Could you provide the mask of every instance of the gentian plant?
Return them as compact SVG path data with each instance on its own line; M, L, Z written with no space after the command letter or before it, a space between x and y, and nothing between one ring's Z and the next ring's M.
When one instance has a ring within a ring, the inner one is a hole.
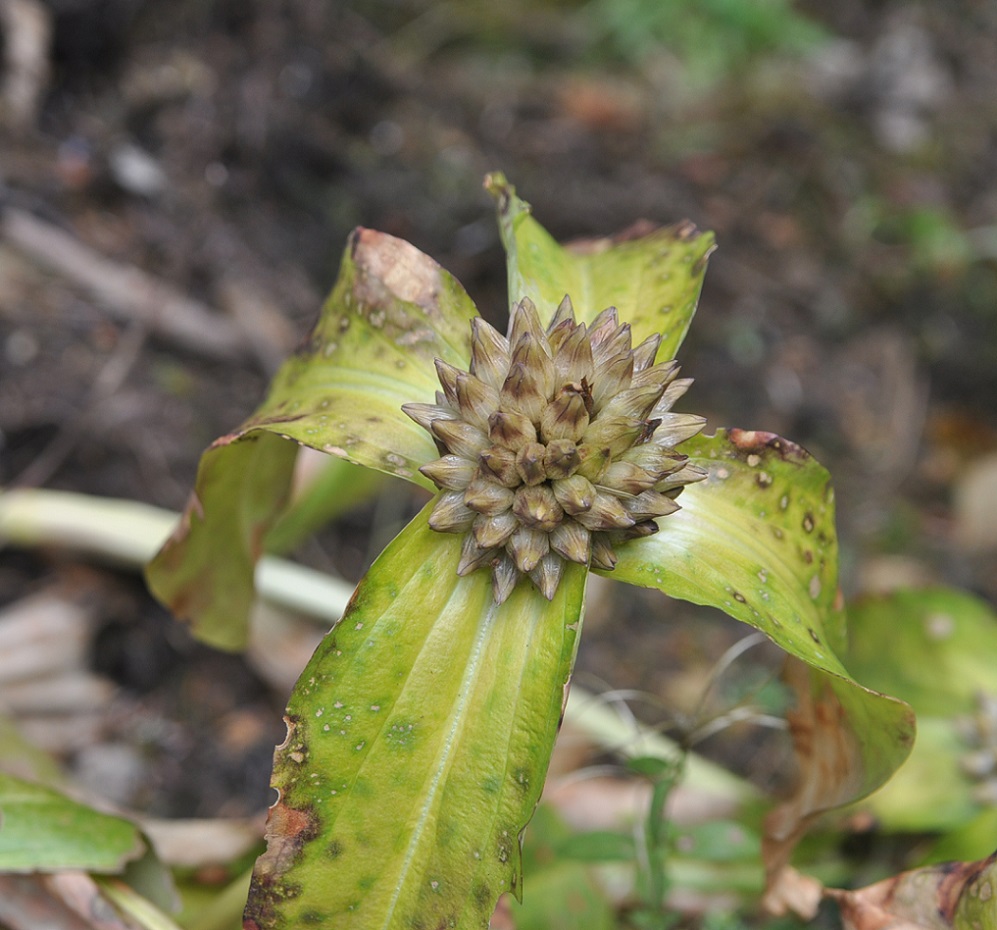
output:
M288 500L297 449L304 445L421 485L435 497L383 551L357 588L347 611L315 652L289 699L286 740L276 749L266 851L256 865L245 917L246 928L485 928L502 892L521 893L520 843L543 786L576 655L589 571L716 608L765 632L791 656L799 703L793 727L807 731L799 790L769 817L766 856L775 894L793 843L813 815L866 794L887 779L908 752L914 730L909 707L857 685L836 656L843 643L832 491L826 471L798 446L771 434L728 429L702 435L703 419L672 410L689 386L673 361L693 316L713 239L686 223L563 248L551 239L503 177L492 174L485 184L496 200L508 264L510 318L507 336L486 323L456 280L413 246L381 233L360 229L350 239L337 283L310 338L278 373L266 401L247 422L206 451L183 523L147 571L152 588L208 643L234 650L245 645L254 565Z

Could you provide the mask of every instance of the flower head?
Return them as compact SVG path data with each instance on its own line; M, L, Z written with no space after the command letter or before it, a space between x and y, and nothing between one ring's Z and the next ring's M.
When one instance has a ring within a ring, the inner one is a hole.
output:
M692 381L679 378L676 361L654 364L661 337L655 334L633 349L629 324L620 325L615 308L607 308L587 326L576 321L570 298L566 296L545 329L532 300L524 299L513 308L507 338L479 317L473 321L470 371L463 371L438 359L436 365L441 387L434 404L406 404L402 410L431 433L442 456L419 470L442 491L428 522L435 531L466 534L457 573L464 575L483 567L492 571L494 601L502 604L524 574L551 600L560 582L565 560L610 571L616 564L615 545L658 532L657 519L680 509L675 500L685 485L706 475L673 447L701 430L704 418L670 412Z

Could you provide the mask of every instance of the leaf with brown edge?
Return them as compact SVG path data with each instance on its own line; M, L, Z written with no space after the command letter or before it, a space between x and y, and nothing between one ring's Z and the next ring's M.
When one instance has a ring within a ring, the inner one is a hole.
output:
M253 594L253 571L266 535L285 511L298 443L427 487L432 485L416 469L436 456L435 447L423 429L400 410L406 402L432 402L437 385L434 358L466 365L469 359L470 324L476 310L459 283L430 258L400 238L360 228L351 235L333 292L325 303L320 320L302 348L284 364L272 382L267 400L238 429L216 441L201 458L194 493L176 532L146 569L151 592L191 625L194 635L218 648L236 650L245 646Z
M807 824L820 812L857 800L881 786L908 756L914 737L914 716L907 704L863 687L848 674L837 653L843 647L843 614L837 587L837 551L833 491L827 471L799 446L773 434L722 429L714 436L697 436L678 447L708 474L705 480L685 487L677 501L682 509L658 520L659 533L620 547L617 567L605 576L659 590L668 595L717 608L762 631L789 654L806 664L790 663L799 705L792 721L801 770L796 794L773 814L765 848L766 866L774 881Z
M520 836L535 808L547 770L575 653L586 575L585 566L569 566L551 603L525 582L501 605L494 604L488 572L457 577L461 539L429 529L426 507L383 552L359 586L344 617L323 640L294 689L287 708L288 735L275 754L273 784L279 795L267 825L268 850L257 862L245 916L246 928L273 930L316 925L346 930L400 930L415 927L486 928L500 893L521 891Z
M620 321L631 325L634 346L653 334L661 335L658 360L674 359L695 313L709 257L715 247L713 233L699 231L689 220L665 228L643 221L616 236L561 245L532 217L530 205L521 200L503 175L497 173L487 176L485 186L498 202L500 232L507 254L509 299L512 303L529 296L539 308L554 308L566 294L570 295L579 322L589 322L608 305L618 307Z
M975 862L950 862L909 871L867 887L852 891L829 889L824 894L839 904L845 930L997 930L997 852L986 859Z
M298 446L270 433L260 430L249 435L237 435L217 440L201 458L195 489L174 533L146 568L146 579L150 589L177 617L190 623L193 634L214 647L233 651L245 648L248 638L248 617L254 598L254 567L263 553L263 539L286 505Z
M906 704L863 688L847 679L829 675L794 658L788 658L783 675L796 697L796 706L786 714L797 764L796 781L791 796L770 812L765 819L762 854L769 885L764 904L774 914L787 910L781 896L785 886L783 878L791 852L812 821L823 812L846 805L872 792L889 778L909 752L914 740L914 715Z

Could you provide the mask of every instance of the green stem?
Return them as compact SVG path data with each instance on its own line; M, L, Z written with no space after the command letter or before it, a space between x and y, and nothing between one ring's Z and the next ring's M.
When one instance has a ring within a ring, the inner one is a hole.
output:
M139 571L155 554L178 523L178 514L138 502L40 489L0 491L0 546L59 547ZM265 556L257 567L256 584L261 598L330 626L340 618L354 589L346 582L279 558ZM602 748L628 757L647 756L674 758L680 751L675 743L651 729L626 719L610 704L574 685L565 710L565 718ZM685 758L689 781L701 791L716 794L719 800L742 805L760 797L751 785L726 770L691 753Z
M105 896L121 911L145 930L182 930L176 923L140 894L119 879L99 876L94 876L95 881Z
M167 510L136 502L38 489L0 491L0 548L6 543L24 547L57 547L69 549L128 568L141 569L156 553L176 526L180 515ZM261 597L288 609L327 621L334 621L340 617L353 591L347 583L285 560L264 556L257 567L256 584Z

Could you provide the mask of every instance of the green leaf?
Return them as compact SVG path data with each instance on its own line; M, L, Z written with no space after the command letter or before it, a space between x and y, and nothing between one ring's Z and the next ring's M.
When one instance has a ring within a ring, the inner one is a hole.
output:
M95 872L121 872L128 862L141 856L146 848L137 827L125 819L98 812L53 790L0 772L0 872L43 872L79 869Z
M918 715L918 738L907 764L867 803L887 829L917 831L950 830L969 822L985 805L973 795L981 785L970 778L961 762L975 750L955 718L968 722L979 714L978 734L989 730L983 709L977 705L981 695L997 696L997 614L984 602L966 593L942 588L906 590L866 599L849 606L849 668L861 681L909 702ZM974 855L989 853L993 841L980 844Z
M697 436L679 448L708 473L706 480L687 486L677 500L683 509L659 521L660 533L618 548L618 566L605 576L645 587L655 587L674 597L717 608L765 632L779 646L813 666L838 675L847 675L834 650L843 646L842 612L837 606L837 550L832 489L827 471L798 446L771 434L722 429L714 436Z
M585 568L570 565L552 603L524 582L501 607L493 603L488 573L456 577L462 539L429 530L426 509L387 547L361 583L344 618L323 641L300 678L287 708L288 737L276 753L273 784L280 796L268 820L268 851L257 863L246 918L261 929L318 925L341 928L486 927L499 894L520 889L519 838L537 803L555 737L575 651L585 580Z
M190 621L195 636L219 648L237 650L246 645L249 609L253 601L253 567L262 553L262 542L286 508L297 446L288 440L433 488L416 469L438 455L428 434L400 410L406 402L432 402L438 385L433 358L466 365L469 358L470 324L476 310L459 283L433 260L402 240L363 228L351 236L334 289L310 338L275 376L267 399L239 429L215 442L201 459L194 494L177 531L146 569L151 591L180 617Z
M439 383L433 363L436 358L466 367L470 357L470 320L477 315L472 302L456 279L411 244L374 230L359 229L351 235L334 290L324 305L321 318L303 348L287 361L275 377L267 400L240 429L240 433L262 428L349 461L434 488L416 469L437 456L434 444L425 431L400 410L408 402L432 402Z
M695 313L708 259L715 247L713 233L701 233L688 220L667 228L655 228L644 222L617 236L563 247L532 216L529 205L517 197L515 190L500 173L486 177L486 187L497 200L501 235L508 257L508 282L510 302L529 296L540 309L542 318L552 312L567 292L571 297L578 320L588 321L608 306L617 306L620 320L631 325L635 345L656 332L663 335L657 358L674 359Z
M262 540L286 503L298 447L266 431L220 438L201 458L195 489L175 532L145 570L149 588L178 618L189 621L194 635L218 649L243 650L248 640L248 615L254 599L253 581L255 564L263 553Z
M968 593L942 588L929 588L900 591L864 599L848 606L849 636L848 665L856 675L873 687L891 693L910 703L919 715L945 717L972 713L979 693L997 694L997 615L989 605Z
M688 440L680 449L709 474L704 481L686 487L678 500L683 509L659 521L660 533L619 548L619 563L607 577L661 590L670 596L717 608L757 628L812 671L792 674L799 705L794 714L796 733L813 735L801 763L806 788L784 805L769 824L783 855L815 813L858 800L883 784L908 756L914 737L914 717L908 705L860 686L848 673L835 651L843 649L843 615L837 593L837 551L832 490L827 472L801 448L772 434L732 430Z

